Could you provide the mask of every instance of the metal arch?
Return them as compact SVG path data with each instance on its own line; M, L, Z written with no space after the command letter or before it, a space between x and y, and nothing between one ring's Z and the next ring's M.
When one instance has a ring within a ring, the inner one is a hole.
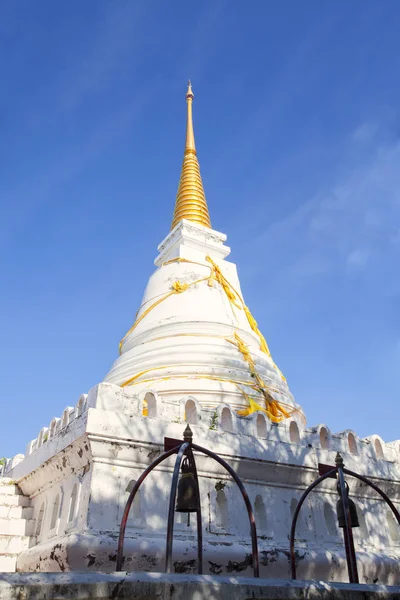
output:
M151 463L141 475L133 487L128 498L121 521L117 554L116 571L121 571L123 564L123 547L127 521L131 507L136 494L145 479L153 469L170 456L177 453L173 474L169 504L166 552L166 571L170 572L172 560L173 526L174 522L174 512L177 487L180 467L183 456L191 454L194 467L194 476L198 484L198 477L196 463L191 450L196 450L210 457L224 467L234 480L238 486L245 503L249 518L252 546L253 576L259 578L259 563L256 525L252 506L246 490L241 480L229 464L212 451L187 441L182 441L172 448L165 452ZM202 574L202 522L200 509L197 513L198 564L198 573Z
M205 448L192 444L192 449L196 450L212 458L227 470L238 486L244 500L247 510L249 518L252 545L253 573L254 577L259 577L259 565L258 548L256 526L254 515L249 497L245 488L242 482L230 465L216 454Z
M180 468L183 457L191 444L188 442L184 442L180 447L176 459L173 474L171 485L167 526L166 552L165 557L165 572L170 574L172 565L172 553L173 537L174 519L176 495Z
M346 516L344 532L346 556L350 582L358 583L358 574L351 525L349 521L350 515L347 495L345 492L343 474L355 477L369 486L377 492L391 509L399 525L400 525L400 514L386 493L382 490L368 478L341 466L337 466L318 478L307 488L301 497L294 514L292 521L290 536L290 562L292 579L296 579L296 568L294 546L295 531L299 512L305 500L311 491L321 483L325 479L335 474L339 474L339 481L344 508L344 511Z
M374 489L385 501L389 505L400 526L400 514L386 493L382 490L370 480L366 477L358 474L343 467L343 472L358 479L362 481Z
M337 473L338 470L336 466L335 468L326 473L315 480L305 491L301 497L295 510L292 521L290 536L290 562L292 579L296 580L296 568L294 547L295 533L296 526L299 513L302 506L305 500L311 491L316 487L324 480L332 475Z
M117 572L122 570L123 562L123 549L126 526L131 506L138 490L145 479L153 469L170 456L176 453L179 447L177 447L165 452L151 463L140 476L134 485L127 500L121 522L119 536L117 553L116 570Z

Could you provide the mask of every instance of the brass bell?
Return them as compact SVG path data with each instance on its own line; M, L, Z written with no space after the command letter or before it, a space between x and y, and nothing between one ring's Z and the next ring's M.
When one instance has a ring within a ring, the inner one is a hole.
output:
M359 523L356 505L353 500L349 498L349 487L346 481L346 493L348 501L349 507L351 526L353 528L359 527ZM341 497L337 502L337 513L338 523L340 528L345 528L345 514L343 500ZM340 496L340 489L340 488L338 483L338 492Z
M182 473L178 486L177 500L176 507L176 512L190 513L199 511L200 507L199 491L197 482L193 474L193 470L189 460L186 456L183 461L181 469Z

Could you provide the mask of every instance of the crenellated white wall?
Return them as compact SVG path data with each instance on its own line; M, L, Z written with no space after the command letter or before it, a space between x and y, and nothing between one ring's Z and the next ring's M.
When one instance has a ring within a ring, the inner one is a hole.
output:
M212 441L213 431L226 436L235 433L235 439L241 440L241 436L250 436L258 439L257 453L264 444L265 449L278 442L286 445L293 457L297 455L299 447L311 449L320 456L327 455L333 458L336 452L341 452L347 465L361 465L369 471L382 468L400 463L400 441L385 442L381 437L375 434L362 439L352 429L332 434L327 425L323 424L306 428L296 419L288 419L280 423L272 423L261 410L247 417L241 417L227 404L222 403L215 409L203 408L195 396L189 394L184 396L176 403L166 403L155 390L146 390L136 393L130 388L124 388L108 383L96 385L87 395L82 393L75 407L66 407L61 418L52 418L49 427L43 427L36 438L28 444L25 455L21 453L6 461L2 474L9 476L29 456L33 456L37 459L33 463L41 463L44 457L59 449L59 441L73 438L80 430L78 420L91 408L121 413L126 416L143 420L154 420L176 424L190 423L195 432L198 429ZM148 417L143 417L143 407L145 398L152 408ZM41 448L50 450L38 453ZM189 411L186 419L187 406Z
M306 428L294 420L273 425L262 412L241 418L227 405L220 405L216 410L204 409L193 394L184 396L175 404L168 404L153 390L151 399L153 416L142 416L145 393L134 394L131 389L103 383L92 389L86 397L81 397L74 409L67 408L60 420L52 420L53 432L44 441L43 428L27 455L8 471L8 475L18 482L23 492L31 498L36 529L31 547L20 555L17 567L23 570L44 570L75 569L113 570L117 535L128 488L161 451L164 437L181 438L187 413L190 419L195 443L211 449L226 459L243 480L254 508L257 523L264 576L287 576L288 535L293 511L304 490L317 476L317 463L334 464L335 452L340 451L348 468L370 476L388 493L398 507L400 502L400 461L398 441L386 444L378 437L363 439L348 431L332 434L326 425ZM205 546L210 572L228 573L233 564L238 563L245 573L250 573L249 566L241 564L250 551L248 529L243 502L234 483L219 465L199 454L197 461L200 480ZM346 579L342 537L336 522L336 500L335 481L327 480L311 497L301 514L297 536L297 549L304 558L300 567L308 577ZM166 518L173 460L171 459L144 483L127 528L127 548L132 559L130 569L163 570ZM362 572L371 580L372 573L396 579L396 562L400 557L400 540L386 508L368 489L349 478L352 496L365 519L360 515L363 527L354 532ZM195 557L195 538L194 519L187 528L187 516L177 516L174 556L183 570L192 570L189 557ZM350 452L349 432L354 436L358 454ZM375 439L382 445L383 458L376 455Z

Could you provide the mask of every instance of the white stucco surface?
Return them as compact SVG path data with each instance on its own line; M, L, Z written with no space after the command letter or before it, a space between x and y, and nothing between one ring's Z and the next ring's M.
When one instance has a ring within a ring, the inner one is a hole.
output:
M306 428L304 414L270 357L260 350L260 339L251 327L243 309L233 307L221 285L209 281L210 269L206 264L206 255L212 258L235 289L241 292L235 264L226 261L225 235L182 220L160 246L155 270L146 288L139 315L173 289L173 283L187 284L205 279L157 304L124 339L121 352L104 381L67 407L59 418L53 418L27 446L26 452L8 461L5 470L30 514L7 513L9 517L25 520L13 537L7 520L3 525L21 571L114 571L118 532L128 491L144 470L162 451L165 437L181 439L186 422L190 423L196 444L211 449L225 459L242 479L254 508L257 527L262 577L289 577L288 538L293 512L304 490L318 477L318 463L333 464L339 450L347 468L370 477L387 493L398 508L400 504L400 441L387 443L376 435L361 440L354 431L332 433L326 424ZM200 484L204 540L204 570L214 575L251 575L251 547L244 503L235 485L223 468L206 456L196 455ZM347 581L342 533L336 522L336 481L326 480L311 496L300 514L296 543L299 578ZM172 457L145 480L128 521L124 567L129 571L161 572L164 568L166 519L173 461ZM383 502L361 483L349 478L350 492L358 508L361 527L354 531L361 582L399 584L400 532ZM264 382L273 389L273 397L291 409L291 417L279 423L272 423L261 410L245 417L236 413L248 405L244 392L254 384L247 361L231 341L236 332L243 339ZM174 570L178 573L193 573L196 569L196 539L194 526L177 515L173 554ZM2 516L9 508L0 493L0 556ZM179 257L191 262L168 262Z

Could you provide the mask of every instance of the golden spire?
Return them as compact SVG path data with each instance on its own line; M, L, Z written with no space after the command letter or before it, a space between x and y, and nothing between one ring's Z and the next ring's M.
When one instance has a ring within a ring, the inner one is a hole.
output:
M172 225L170 229L173 229L181 219L186 219L211 228L211 224L206 200L201 177L199 164L197 159L193 127L192 114L192 104L194 96L192 89L190 79L186 95L187 107L187 118L186 141L183 162L176 200Z

